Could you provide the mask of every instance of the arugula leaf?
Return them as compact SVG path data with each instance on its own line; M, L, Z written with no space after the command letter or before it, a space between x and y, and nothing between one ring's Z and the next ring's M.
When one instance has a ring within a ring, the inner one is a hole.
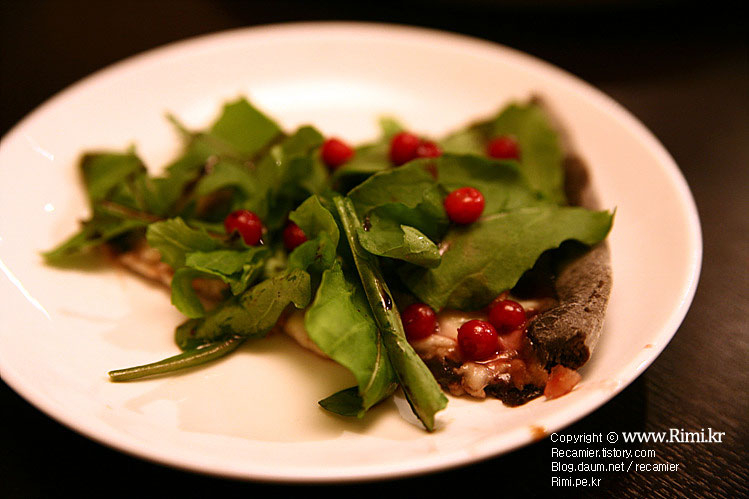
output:
M179 177L196 179L202 172L203 167L207 164L210 158L234 160L239 161L238 155L231 147L216 140L212 140L209 136L202 132L190 133L186 137L186 143L181 155L168 164L165 168L165 172L168 177Z
M357 230L359 241L363 248L376 255L401 260L425 267L435 267L439 265L441 257L437 245L424 234L414 227L401 224L389 217L384 218L375 213L369 217L369 228Z
M52 249L42 253L47 263L59 265L72 256L82 254L89 250L106 242L139 229L159 218L140 211L144 207L142 179L147 175L144 164L132 150L125 153L88 153L81 158L79 165L92 214L89 219L83 222L77 232Z
M356 415L361 417L370 407L390 395L397 387L397 380L383 343L380 337L365 294L357 279L344 274L340 264L336 264L324 271L315 299L305 314L305 327L311 340L328 356L351 371L357 381L358 386L355 398L350 396L346 405L349 409L345 411L339 409L328 399L322 406L334 412L350 415L350 407L356 407Z
M275 241L271 241L267 246L270 252L270 256L266 259L262 273L262 278L265 279L277 276L284 273L288 266L288 262L289 254L281 240L277 240Z
M148 226L146 233L146 238L150 246L159 250L163 261L175 269L184 266L186 255L191 252L200 251L205 252L219 249L223 246L220 241L212 237L205 231L189 227L180 217L154 223Z
M183 180L177 177L152 178L141 161L132 150L125 153L115 153L111 152L90 154L83 156L80 167L89 200L93 213L92 217L82 225L81 230L56 248L43 254L49 263L60 263L64 259L160 220L180 195L179 186Z
M270 250L265 247L259 246L234 250L224 249L205 252L193 252L187 255L185 262L186 267L194 269L211 276L216 276L230 286L231 292L235 295L240 294L261 275L266 260L270 254Z
M409 163L400 167L373 175L349 192L348 197L354 204L357 214L364 219L376 212L376 216L382 220L387 218L404 225L412 226L433 239L439 239L450 224L443 206L443 193L433 173L431 160L422 160Z
M392 116L381 116L378 120L378 122L381 132L380 142L387 142L388 144L393 137L400 132L405 130L406 128L398 119Z
M182 195L184 187L193 180L195 176L184 172L176 172L170 176L162 177L153 177L144 172L143 174L137 176L134 181L135 198L141 201L142 210L146 213L165 218L170 214L173 208Z
M171 282L171 302L181 313L190 318L199 318L205 315L205 309L193 286L193 281L198 278L209 277L208 275L198 270L187 267L183 267L176 270L173 275Z
M251 197L257 193L256 180L246 165L230 159L220 159L212 166L207 174L201 177L196 186L193 195L199 197L208 195L220 189L231 187L237 188L239 192L243 197L247 198Z
M334 245L337 246L339 240L340 234L335 218L323 205L318 196L313 195L308 198L296 209L289 214L289 219L298 225L309 239L315 238L322 233L327 233Z
M97 215L90 220L83 222L81 229L53 249L41 253L46 263L53 265L60 265L70 258L74 256L83 254L89 250L115 238L146 226L147 222L140 220L123 219L109 216Z
M417 296L437 311L446 307L467 310L476 310L486 305L501 292L512 288L526 270L530 269L544 251L557 247L566 240L573 239L591 246L605 238L611 227L613 215L605 211L591 211L575 207L559 207L548 205L528 208L488 216L467 227L454 227L443 240L442 247L447 248L438 267L429 269L413 266L404 266L400 273L405 284Z
M253 338L265 336L276 324L280 316L288 306L293 304L297 308L303 308L307 306L311 298L310 277L308 273L296 268L260 282L240 295L226 300L202 317L197 319L190 319L177 328L175 339L181 349L186 350L234 336Z
M393 168L388 156L389 146L386 142L359 146L354 148L354 154L352 158L336 170L333 174L334 179L347 185L355 185L361 180L373 174Z
M289 255L287 265L287 269L298 269L307 270L315 273L319 273L330 267L334 262L336 258L336 247L327 233L321 233L315 239L306 241L294 249Z
M253 174L256 185L256 194L243 207L257 213L271 231L280 228L284 222L287 213L311 194L316 194L322 191L327 183L327 171L317 156L316 151L323 141L322 135L312 127L305 126L299 129L280 144L275 145L257 164Z
M339 238L339 232L337 224L332 214L322 205L318 196L312 195L296 209L289 214L289 219L298 225L309 239L300 245L291 252L288 259L288 268L296 268L320 273L332 266L336 258L336 254Z
M276 123L249 103L246 99L240 98L224 105L222 113L218 120L211 126L209 134L227 143L243 157L249 158L255 155L281 134L281 130Z
M329 181L329 172L318 153L319 148L324 141L323 134L312 126L301 126L288 139L283 145L283 154L289 161L286 185L292 185L290 194L294 197L298 191L306 195L313 194L319 194L328 189Z
M356 209L358 216L366 216L373 208L392 203L400 203L410 208L415 208L423 199L423 192L436 188L436 181L434 177L423 163L410 163L406 165L373 175L353 189L348 194Z
M446 154L432 162L438 174L439 182L447 192L466 186L478 189L484 197L485 201L484 216L523 207L547 203L540 195L533 190L523 175L517 161L499 161L472 155L462 155Z
M189 194L177 208L168 212L174 215L186 215L184 208L194 202L196 196L204 196L223 187L238 187L247 196L254 195L253 182L242 170L247 168L245 163L263 152L284 135L278 125L251 105L243 98L227 103L219 116L206 132L192 132L178 122L174 116L168 116L185 140L186 144L181 155L165 167L166 176L154 181L163 185L155 187L160 196L167 195L162 204L171 207L178 201L183 194ZM198 194L187 192L196 180L201 180ZM161 205L156 207L162 209L157 213L168 213ZM206 176L204 169L210 165Z
M217 278L229 285L232 294L240 294L255 280L262 274L266 260L271 255L268 248L242 245L234 248L211 236L204 230L190 227L179 217L172 219L153 223L147 228L146 237L149 244L160 252L163 260L175 270L171 283L172 295L172 302L182 313L192 318L201 317L206 313L192 285L193 280L197 278Z
M493 135L515 135L520 145L522 171L532 186L555 202L561 204L565 202L564 185L564 172L563 161L564 155L558 134L551 125L546 115L540 106L533 104L523 106L517 105L509 105L493 122Z
M496 116L449 135L439 142L445 153L485 155L488 141L495 136L506 135L514 136L519 144L521 153L520 170L532 188L559 205L565 203L564 186L563 152L559 137L542 108L535 103L523 104L514 103L507 106Z
M80 163L80 167L87 195L93 208L98 201L107 199L112 191L134 175L146 171L142 162L132 151L125 153L97 153L84 155Z
M232 294L236 295L240 294L261 275L270 252L266 247L253 247L240 250L217 250L205 252L195 252L187 253L185 259L185 267L176 269L171 282L171 301L182 313L191 318L201 317L205 315L205 310L193 285L193 281L198 278L209 279L219 279L228 285Z
M358 386L354 386L335 393L324 399L319 401L319 405L330 412L343 416L354 417L361 417L363 413L364 402Z

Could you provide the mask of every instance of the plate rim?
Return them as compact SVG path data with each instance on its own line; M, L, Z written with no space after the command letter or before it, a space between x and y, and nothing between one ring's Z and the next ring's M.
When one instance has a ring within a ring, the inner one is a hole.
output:
M634 115L604 92L571 73L538 57L498 43L449 31L391 23L348 21L329 21L315 22L301 21L234 28L181 39L137 53L103 67L69 85L42 102L7 131L0 141L0 152L23 129L55 106L91 85L153 59L167 56L170 52L181 51L195 45L227 43L231 38L270 35L281 36L303 32L324 38L332 32L349 33L355 36L374 35L373 30L387 29L415 39L436 39L463 44L468 49L499 53L515 58L526 64L552 73L573 90L585 89L585 97L636 135L638 140L654 155L677 189L682 207L686 208L690 240L688 285L682 291L679 307L672 310L645 360L634 358L620 371L628 375L617 387L604 395L588 394L575 404L572 417L562 410L563 416L551 418L547 434L562 429L587 416L612 399L633 382L657 359L679 329L693 301L699 281L703 257L702 231L696 204L685 178L674 159L650 130ZM58 423L100 444L140 459L199 474L265 482L286 482L321 483L390 479L419 475L463 466L511 452L534 441L532 437L515 429L511 444L494 451L485 449L467 456L455 456L456 452L412 465L395 469L380 464L358 467L354 473L348 467L342 472L319 475L319 468L302 474L295 467L285 474L274 468L273 473L249 472L245 469L207 466L205 462L194 462L133 442L124 441L119 437L79 424L52 402L33 390L10 368L0 352L0 376L7 385L33 406ZM12 272L0 261L0 268L12 282Z

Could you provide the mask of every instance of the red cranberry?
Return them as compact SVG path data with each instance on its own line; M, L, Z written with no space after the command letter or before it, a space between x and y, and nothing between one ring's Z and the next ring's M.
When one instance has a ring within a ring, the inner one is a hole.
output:
M262 237L263 225L259 217L253 212L246 210L238 210L229 214L224 221L224 226L227 233L231 235L234 231L238 231L247 245L257 245Z
M283 239L286 250L291 251L308 240L305 233L303 231L296 223L289 221L285 227L283 233Z
M489 315L489 320L499 333L507 333L521 327L526 322L526 314L524 308L518 303L512 300L505 299L497 302L492 306Z
M407 338L411 341L425 338L435 332L437 322L436 315L433 309L427 305L422 303L414 303L405 308L401 315L401 317Z
M438 157L442 155L442 151L440 147L435 143L431 141L421 141L417 148L417 158L433 158Z
M418 149L421 143L421 141L419 137L409 132L400 132L393 137L390 144L390 158L393 164L399 166L418 157Z
M498 336L496 331L490 323L485 321L475 319L465 322L458 330L458 342L460 350L463 356L470 360L483 360L497 353L498 349Z
M477 189L470 187L464 187L455 190L449 193L444 202L444 207L449 218L454 222L460 224L469 224L478 220L484 210L485 202L483 195Z
M519 146L516 140L510 136L500 136L491 140L488 144L487 149L487 153L490 157L500 159L519 159L520 155Z
M342 165L350 159L354 155L354 150L349 145L337 138L330 138L324 142L321 148L321 156L324 163L330 168L334 169Z

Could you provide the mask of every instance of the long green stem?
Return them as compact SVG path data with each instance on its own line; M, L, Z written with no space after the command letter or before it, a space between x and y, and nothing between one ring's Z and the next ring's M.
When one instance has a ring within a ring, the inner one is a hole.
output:
M201 347L189 350L175 356L156 362L140 366L110 371L108 375L112 381L128 381L196 366L215 360L233 351L243 343L246 338L237 336L233 336L227 340L211 343Z
M141 221L147 223L151 223L163 220L165 218L141 211L107 200L98 201L98 206L102 209L111 214L123 218Z
M333 199L339 215L364 289L377 324L405 395L414 413L429 431L434 430L434 414L446 406L447 399L432 374L407 341L400 316L379 266L376 256L366 251L359 243L357 234L362 225L350 199L338 196Z

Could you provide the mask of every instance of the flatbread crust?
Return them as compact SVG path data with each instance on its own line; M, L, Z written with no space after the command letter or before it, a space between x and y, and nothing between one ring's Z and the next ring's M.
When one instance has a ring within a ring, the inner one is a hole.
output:
M559 266L559 270L555 283L555 289L560 301L559 305L533 318L528 327L528 335L535 347L539 360L547 366L559 364L572 369L577 369L587 362L599 340L612 284L609 247L605 244L600 244L586 251L580 251L579 247L570 251L573 255L566 258Z
M528 327L528 335L540 360L548 367L557 364L573 369L581 367L590 357L600 338L613 281L609 243L605 240L590 249L579 245L571 245L560 250L555 267L556 278L554 282L555 291L559 301L559 305L533 318ZM540 97L536 96L531 100L543 108L554 124L561 138L565 154L565 190L569 204L590 209L600 209L599 201L591 185L589 172L584 162L576 153L570 139L550 108Z

